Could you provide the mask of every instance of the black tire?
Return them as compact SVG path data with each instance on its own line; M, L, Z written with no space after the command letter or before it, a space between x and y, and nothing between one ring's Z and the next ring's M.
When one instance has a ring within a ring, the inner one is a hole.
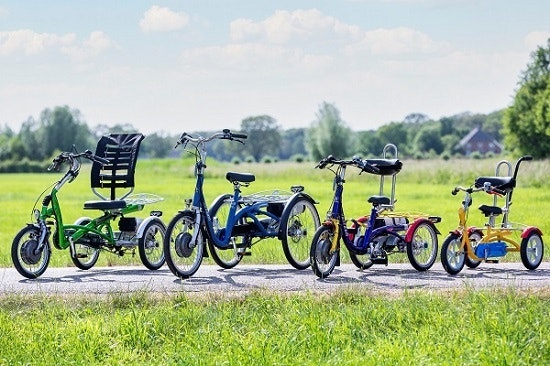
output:
M438 249L438 236L432 223L427 221L419 224L414 228L411 241L406 243L406 249L408 258L412 266L418 271L425 271L431 268L437 259Z
M475 249L477 246L478 242L482 239L482 235L480 232L474 231L469 236L469 238L470 244L474 252L473 254L475 254ZM473 269L478 267L482 262L481 260L477 260L471 259L469 255L467 254L466 254L464 260L465 258L465 265L469 268ZM468 250L468 247L464 249Z
M286 208L287 212L286 217L281 217L281 232L284 233L281 239L283 250L287 261L295 268L301 270L307 269L311 265L310 260L310 249L313 236L320 225L320 221L318 212L314 204L309 200L305 198L300 198L293 202L290 207Z
M531 232L526 238L522 239L520 247L520 254L522 262L527 269L532 270L536 269L541 263L543 258L544 252L544 247L542 238L539 234L535 232Z
M441 252L441 260L443 268L451 275L455 275L463 269L465 261L465 251L460 249L461 245L461 236L452 233L447 236L442 245Z
M165 262L165 257L164 253L163 242L166 231L165 226L160 219L153 219L147 223L143 231L143 235L138 241L138 248L140 259L145 267L151 270L157 270L162 267Z
M83 244L75 243L74 245L75 253L71 252L71 260L76 267L82 270L88 270L92 268L97 262L100 254L100 250ZM87 225L92 220L88 218L84 218L76 221L74 225Z
M242 260L247 244L244 236L235 236L230 239L232 245L228 248L219 248L210 240L208 240L208 247L210 255L216 264L225 269L230 269L236 266ZM227 194L218 198L212 205L209 210L210 216L214 222L218 222L214 228L215 235L219 235L219 230L225 231L230 208L232 201L231 196ZM239 202L237 209L238 211L242 206ZM240 222L236 224L241 224L244 222Z
M41 251L37 253L36 250L40 233L38 227L28 226L19 231L14 238L12 245L11 252L12 260L17 271L23 276L30 279L36 278L42 275L48 267L51 255L51 247L48 241Z
M335 234L333 228L326 226L320 226L315 232L310 250L310 261L313 272L320 278L326 278L333 272L339 257L339 248L331 253L329 252L332 245L332 241Z
M190 211L185 211L177 213L167 227L163 243L165 259L166 263L173 274L178 277L184 279L191 277L199 268L202 262L205 244L202 230L199 227L195 242L191 243L192 238L195 230L195 213Z
M358 269L363 270L368 269L373 266L373 262L372 262L370 253L364 254L356 254L350 251L349 250L349 255L352 262Z

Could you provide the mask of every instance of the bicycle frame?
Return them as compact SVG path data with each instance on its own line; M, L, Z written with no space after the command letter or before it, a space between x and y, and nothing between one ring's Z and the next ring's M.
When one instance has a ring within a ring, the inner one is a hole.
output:
M370 244L373 238L382 235L390 235L405 241L408 237L399 233L405 231L407 231L411 225L416 225L418 223L387 225L376 227L376 220L380 218L380 214L394 205L373 202L369 217L364 220L354 220L356 227L361 226L366 227L366 231L364 236L362 236L363 240L351 240L349 236L354 236L355 233L350 231L347 227L342 201L345 179L346 165L339 165L335 174L334 182L335 190L332 203L332 208L326 221L321 225L332 226L336 232L333 238L331 252L339 249L339 240L341 239L348 250L353 253L361 255L365 254L373 249Z
M234 188L234 192L232 196L230 208L227 221L225 228L216 235L214 224L208 209L203 191L204 179L204 171L205 165L202 159L196 163L195 169L196 181L191 209L195 214L195 222L197 226L194 232L194 236L191 240L195 240L199 232L198 227L201 226L205 228L209 239L218 247L222 249L228 248L232 246L231 239L231 235L226 235L226 233L231 233L238 225L237 223L246 218L251 220L253 224L253 236L261 238L276 237L279 231L270 230L261 223L257 216L264 215L278 223L281 218L263 209L268 206L269 201L261 201L252 203L238 209L239 202L243 202L240 190L241 183L237 181L233 182ZM205 148L202 155L206 154Z

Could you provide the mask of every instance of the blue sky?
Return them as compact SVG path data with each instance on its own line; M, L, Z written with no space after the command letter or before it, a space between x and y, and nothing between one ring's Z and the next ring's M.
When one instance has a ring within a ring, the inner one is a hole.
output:
M550 34L550 1L462 0L296 0L289 1L237 0L148 1L0 0L0 126L8 126L17 131L30 116L37 120L42 109L66 105L81 112L81 118L89 125L130 123L144 133L163 132L178 134L184 131L238 129L244 117L268 114L285 129L310 126L323 102L334 103L346 125L355 130L374 129L391 121L401 121L408 113L423 113L435 119L464 112L488 113L511 105L519 78L537 45L544 45Z

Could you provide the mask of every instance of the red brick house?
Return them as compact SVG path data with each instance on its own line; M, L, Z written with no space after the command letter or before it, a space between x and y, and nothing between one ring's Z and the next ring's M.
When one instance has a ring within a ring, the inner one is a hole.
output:
M460 152L467 156L474 152L478 152L482 154L486 154L490 152L496 154L502 153L503 149L503 145L497 141L493 136L483 131L482 131L480 127L476 127L467 134L457 145L455 149Z

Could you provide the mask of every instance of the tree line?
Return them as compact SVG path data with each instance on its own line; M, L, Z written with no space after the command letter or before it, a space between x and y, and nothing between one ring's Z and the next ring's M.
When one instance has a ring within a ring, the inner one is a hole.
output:
M209 155L220 161L245 162L271 162L283 160L305 161L310 160L316 161L330 154L340 157L359 155L366 157L379 157L386 143L392 143L399 147L400 156L419 158L449 157L464 154L459 145L459 141L474 128L478 127L504 145L507 153L514 155L530 154L537 158L550 157L550 38L545 46L537 48L532 54L526 69L521 73L513 103L508 107L486 114L462 113L434 120L421 113L411 113L401 121L390 122L374 130L354 131L343 120L334 104L323 102L319 107L314 121L306 128L283 129L273 117L266 115L252 116L242 119L239 132L246 133L249 137L244 145L231 144L219 139L209 146ZM88 126L82 118L79 110L64 105L42 111L37 119L29 117L17 132L6 126L0 128L0 172L25 172L44 171L44 167L60 151L94 149L99 138L106 134L140 132L130 124ZM154 133L146 136L139 155L148 158L160 158L177 157L182 152L173 150L175 142L179 136L165 133ZM207 135L216 131L187 131L199 135Z

